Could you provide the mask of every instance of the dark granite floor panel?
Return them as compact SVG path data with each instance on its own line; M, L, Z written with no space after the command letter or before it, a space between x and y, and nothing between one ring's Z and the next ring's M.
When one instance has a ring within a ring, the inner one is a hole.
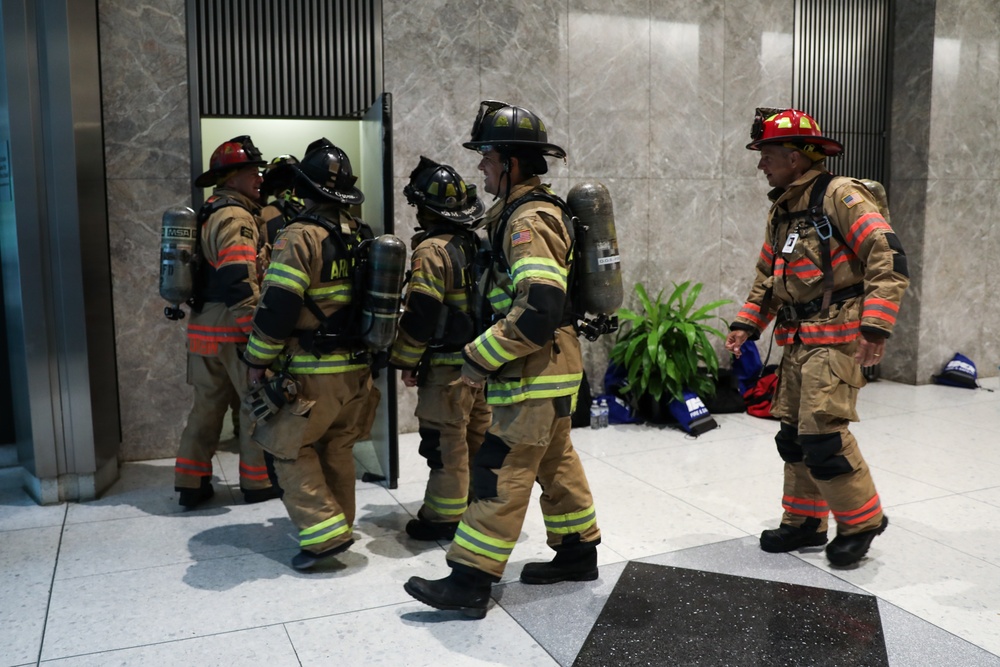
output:
M596 630L608 602L617 594L620 577L634 565L665 568L721 577L720 590L726 591L726 577L738 579L751 590L770 584L808 595L816 606L833 605L845 595L853 595L877 602L885 648L875 654L879 662L869 663L902 667L1000 667L1000 658L914 615L873 597L865 591L792 555L767 554L759 550L756 537L747 537L658 555L631 562L625 561L601 566L599 580L591 582L555 584L551 586L526 586L516 583L495 587L494 593L499 604L562 666L597 664L613 667L634 664L621 655L607 655L585 664L583 648ZM730 658L714 654L714 642L728 643L730 636L743 636L745 625L716 622L717 633L704 656L693 657L691 662L658 662L652 659L638 664L655 666L694 665L709 667L720 665L773 665L789 664L767 658L755 661L748 642L743 654ZM647 642L663 633L663 619L642 618L630 629ZM851 619L840 619L847 632L858 632ZM817 591L836 594L825 598L827 602L815 602ZM727 610L736 604L737 598L724 596ZM693 607L682 607L683 614L691 615ZM772 612L769 608L761 612L761 617ZM712 618L703 614L698 619Z
M780 666L881 667L888 663L876 597L865 595L645 563L631 562L625 568L574 664L583 667L618 665L758 665Z

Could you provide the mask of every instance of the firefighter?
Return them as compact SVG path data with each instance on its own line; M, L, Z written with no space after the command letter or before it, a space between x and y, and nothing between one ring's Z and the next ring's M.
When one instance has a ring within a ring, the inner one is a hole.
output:
M491 247L491 262L480 283L485 312L491 315L492 324L463 349L462 382L474 388L486 385L487 403L492 407L492 422L473 464L474 499L464 514L446 558L452 573L436 581L412 576L403 588L413 597L437 609L456 610L472 618L485 617L492 584L500 580L520 532L536 478L542 489L540 501L549 544L556 552L551 562L525 564L520 579L529 585L592 580L598 577L597 552L600 536L591 493L581 461L570 440L571 414L582 376L581 346L574 330L567 288L573 248L573 228L559 201L538 178L547 171L546 157L565 158L565 150L548 142L546 129L539 117L527 109L498 102L483 102L469 141L462 145L480 153L486 191L500 199L487 213L485 230Z
M239 360L239 350L247 344L252 314L259 295L255 264L258 233L257 204L261 182L259 168L265 164L249 136L239 136L220 145L211 156L209 169L194 180L197 187L216 186L198 214L200 251L203 259L196 285L188 331L188 381L195 389L194 403L181 437L175 468L175 484L181 506L192 508L213 497L212 460L217 448L220 430L235 393L242 398L246 394L245 371ZM277 496L268 478L262 450L251 442L245 413L238 433L240 445L240 486L246 503L261 502Z
M774 318L776 343L784 348L771 414L781 421L775 444L784 463L783 516L779 528L762 531L759 544L764 551L775 553L827 544L827 520L831 510L837 525L837 535L826 547L827 558L835 567L857 563L888 524L869 469L848 426L856 420L857 391L866 383L861 370L880 362L897 319L900 303L909 281L905 252L869 190L858 180L830 175L825 158L842 153L842 144L823 135L815 119L796 109L758 109L748 149L761 152L758 165L771 187L771 205L753 286L727 337L724 347L738 357L744 341L757 338Z
M263 429L258 421L253 438L275 457L275 470L284 490L283 501L290 518L299 530L299 552L291 561L292 568L306 570L350 547L355 516L355 466L352 446L369 433L380 394L373 384L369 353L358 338L355 316L360 298L354 279L358 244L372 237L371 229L347 209L364 201L346 153L324 138L311 143L302 161L295 165L294 194L303 200L304 209L278 235L273 244L271 262L263 279L260 303L253 317L253 330L243 359L250 366L247 379L252 388L266 381L266 368L294 377L300 388L297 395L310 401L311 409L301 415L284 408L272 420L288 422L288 428Z
M482 387L475 388L461 382L462 348L478 334L472 308L475 291L475 263L479 239L471 229L485 211L473 185L468 185L453 168L422 157L403 190L408 202L415 207L419 229L413 237L409 286L395 344L390 355L390 365L400 369L404 386L418 388L416 414L419 423L420 453L426 460L430 471L422 505L415 518L406 524L406 534L417 540L451 540L468 502L470 483L469 463L482 443L491 418Z
M258 275L262 278L269 262L272 246L280 230L301 212L303 207L301 199L295 197L293 190L295 174L294 165L299 162L294 155L283 155L275 158L265 167L260 191L261 211L260 217L258 261Z

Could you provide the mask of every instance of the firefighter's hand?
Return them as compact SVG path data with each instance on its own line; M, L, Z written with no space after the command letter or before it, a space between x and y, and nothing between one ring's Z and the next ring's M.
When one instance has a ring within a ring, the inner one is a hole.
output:
M247 380L248 386L252 388L262 383L265 377L266 369L262 368L256 368L252 367L248 369L247 376Z
M863 336L858 349L855 355L855 360L863 367L869 367L878 364L881 360L885 349L886 339L881 337L871 336Z
M741 355L741 347L749 337L749 332L742 329L736 329L729 332L726 338L725 345L725 349L731 353L738 359Z
M401 379L403 383L407 387L417 387L417 376L415 371L411 369L401 369Z

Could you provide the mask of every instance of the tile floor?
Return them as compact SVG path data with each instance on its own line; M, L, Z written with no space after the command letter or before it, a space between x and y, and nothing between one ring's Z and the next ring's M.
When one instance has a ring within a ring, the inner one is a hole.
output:
M401 532L421 502L425 471L414 433L401 436L399 489L358 481L358 543L338 561L310 574L295 572L286 565L296 550L294 531L279 501L246 506L235 489L237 456L223 451L217 459L216 497L203 509L182 513L172 488L172 460L125 464L120 480L99 501L39 507L17 488L14 468L0 471L0 666L43 665L66 667L125 665L409 666L630 664L626 658L595 657L588 639L629 561L874 596L886 645L884 657L858 663L915 666L1000 666L1000 392L928 386L915 387L882 381L862 390L856 432L892 522L858 568L831 569L818 549L776 556L759 551L755 536L778 520L782 472L772 440L777 423L742 415L717 415L721 427L694 440L675 430L638 426L573 431L593 489L603 536L600 552L601 577L595 582L530 588L516 581L524 562L548 558L540 512L533 508L487 619L473 622L420 605L401 589L410 575L444 576L444 545L415 543ZM683 664L761 664L748 647L746 657L720 662L707 656ZM660 627L642 628L663 642L680 641ZM824 655L809 664L839 665L836 656ZM997 390L997 377L981 383Z

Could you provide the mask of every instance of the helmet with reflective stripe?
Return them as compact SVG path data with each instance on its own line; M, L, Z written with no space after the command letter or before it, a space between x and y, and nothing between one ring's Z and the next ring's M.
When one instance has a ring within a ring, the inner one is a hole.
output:
M411 172L409 182L402 191L410 204L424 209L445 220L462 224L470 224L482 216L485 206L478 197L475 185L467 184L453 167L441 164L421 155L420 161L415 169Z
M259 149L257 149L248 135L241 135L221 144L213 153L210 159L208 170L197 177L194 182L197 187L206 187L218 185L221 178L231 172L247 166L262 166L266 164Z
M839 155L843 150L843 144L823 135L818 124L810 115L795 109L787 109L783 110L758 108L751 132L751 141L745 148L759 151L763 145L777 144L815 155L814 159Z
M473 127L470 141L463 143L465 148L482 152L494 148L502 152L509 152L521 148L537 150L540 154L558 158L566 158L566 151L557 145L548 142L546 127L537 115L527 109L496 101L483 101Z

